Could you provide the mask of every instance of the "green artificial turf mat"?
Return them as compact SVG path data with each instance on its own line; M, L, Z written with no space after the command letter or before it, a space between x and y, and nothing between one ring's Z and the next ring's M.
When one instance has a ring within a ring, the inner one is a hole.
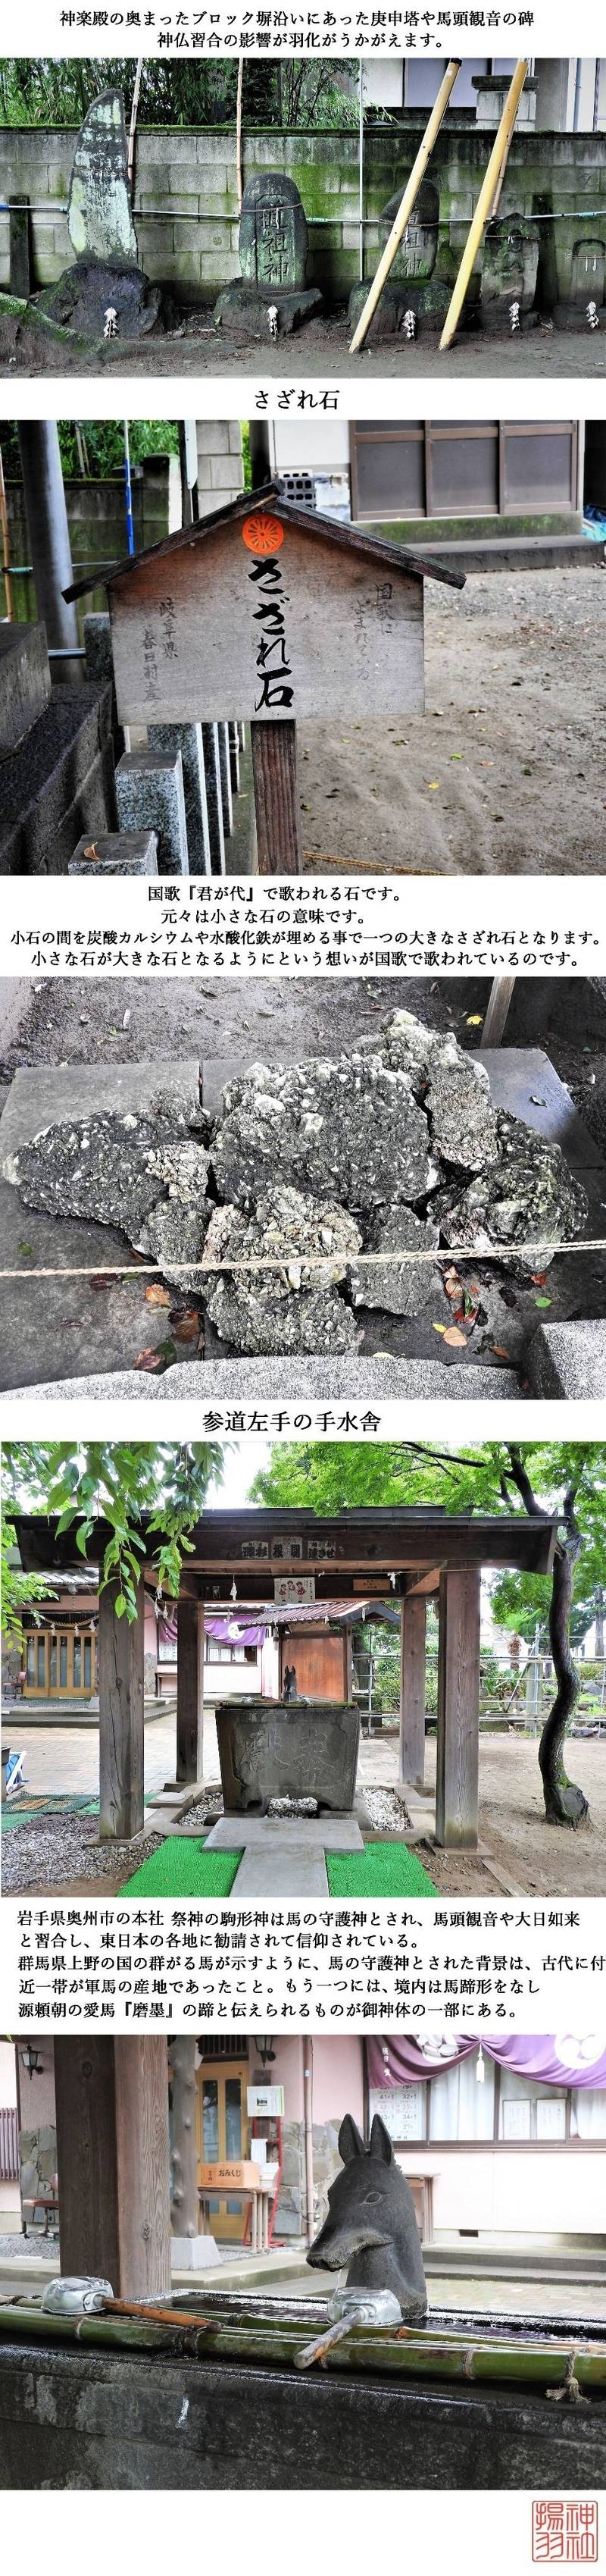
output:
M415 1854L402 1841L367 1842L362 1853L325 1853L330 1896L339 1898L390 1897L401 1898L438 1895L438 1891Z
M161 1897L189 1897L213 1899L230 1895L242 1856L242 1851L207 1850L203 1841L183 1836L174 1835L167 1838L156 1852L146 1859L121 1890L122 1894Z

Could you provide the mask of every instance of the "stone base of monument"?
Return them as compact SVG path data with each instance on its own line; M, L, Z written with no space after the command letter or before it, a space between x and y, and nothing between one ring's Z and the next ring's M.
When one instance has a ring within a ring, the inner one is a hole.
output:
M387 281L372 319L363 345L401 335L405 344L404 324L405 314L412 312L415 318L415 338L441 331L447 314L451 288L443 281L405 279L397 276ZM368 276L353 288L348 303L348 325L353 334L361 317L372 280Z
M286 290L270 285L260 293L244 280L231 283L221 291L213 316L215 327L225 327L243 337L270 341L269 310L277 313L277 337L291 334L322 309L323 299L319 289L301 286Z
M85 256L80 258L55 282L41 290L27 308L25 319L34 319L42 314L54 323L68 329L80 337L97 341L104 338L108 311L115 315L115 336L123 340L137 340L154 332L163 332L165 325L162 289L149 280L137 265Z
M550 318L553 324L554 330L564 330L568 332L585 332L588 339L594 339L596 325L591 330L587 321L587 306L591 300L591 290L589 288L585 302L581 303L571 301L556 305ZM595 299L598 318L598 328L606 335L606 306Z

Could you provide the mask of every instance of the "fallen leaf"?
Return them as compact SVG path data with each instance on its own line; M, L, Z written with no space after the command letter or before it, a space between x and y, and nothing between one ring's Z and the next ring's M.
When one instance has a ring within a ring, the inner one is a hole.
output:
M546 1106L546 1099L533 1094L529 1095L530 1101L533 1105Z
M466 1335L456 1325L452 1325L445 1332L444 1336L445 1342L449 1345L458 1347L467 1346Z
M490 1347L494 1355L506 1361L510 1361L511 1355L508 1349L503 1346L493 1344Z
M429 788L431 791L439 789L440 785L440 781L432 781L427 783Z
M196 1308L183 1312L179 1317L172 1319L172 1327L175 1340L189 1342L198 1339L200 1328L200 1319Z
M547 1275L546 1271L539 1271L539 1272L531 1274L532 1282L537 1286L542 1288L545 1284Z
M151 1372L163 1368L165 1364L165 1357L163 1351L155 1346L149 1346L137 1356L134 1364L135 1368Z
M86 847L83 854L85 858L98 862L100 854L97 851L94 842Z
M433 1322L433 1329L438 1333L445 1336L447 1328L444 1325Z
M33 1246L23 1241L18 1243L17 1248L20 1255L25 1258L29 1258L33 1257Z
M171 1301L170 1292L164 1288L157 1282L153 1282L144 1292L145 1301L152 1305L169 1308Z
M105 1274L100 1273L91 1275L89 1279L89 1285L92 1290L99 1291L110 1289L114 1283L112 1273Z
M545 1308L550 1308L552 1301L549 1297L540 1294L535 1300L535 1304L538 1309Z
M478 1027L482 1025L483 1015L478 1014L474 1015L469 1015L466 1020L466 1025L470 1027Z

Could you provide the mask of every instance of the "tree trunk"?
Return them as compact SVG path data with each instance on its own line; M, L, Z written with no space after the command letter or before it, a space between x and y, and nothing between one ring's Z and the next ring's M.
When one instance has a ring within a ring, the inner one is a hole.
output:
M603 1659L604 1653L604 1589L598 1585L595 1592L595 1649L596 1659Z
M542 1732L539 1748L539 1762L542 1778L547 1822L575 1827L589 1819L589 1807L582 1790L568 1780L564 1763L564 1742L579 1693L579 1675L573 1662L570 1647L569 1624L574 1574L574 1555L562 1549L555 1557L550 1615L550 1640L557 1686L556 1697Z
M195 2114L196 2092L195 2065L196 2039L182 2036L169 2041L169 2054L172 2076L172 2146L173 2188L171 2208L171 2227L174 2235L192 2238L198 2235L197 2164Z

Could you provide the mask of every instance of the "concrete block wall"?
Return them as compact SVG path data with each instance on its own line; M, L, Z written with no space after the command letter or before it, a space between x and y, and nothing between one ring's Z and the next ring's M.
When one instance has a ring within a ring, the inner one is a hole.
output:
M197 421L198 494L200 516L205 515L224 506L239 496L244 486L241 425L234 421Z
M159 279L187 304L213 302L220 287L239 275L235 147L232 129L158 129L141 127L136 141L135 214L141 262L152 279ZM320 286L329 303L343 300L358 277L358 140L356 130L283 133L261 128L243 135L243 178L270 168L286 172L299 187L310 230L308 282ZM525 128L513 135L500 213L556 215L553 244L558 301L568 300L574 243L591 231L606 240L606 134L533 131ZM0 129L0 163L4 196L26 196L32 205L33 282L39 287L57 277L70 258L65 209L76 133L72 129ZM432 157L431 177L439 192L439 243L435 274L453 283L487 161L490 139L469 110L448 117ZM372 274L381 244L380 212L391 195L403 187L424 131L425 112L405 111L400 122L367 134L365 157L365 269ZM8 286L8 217L0 217L0 286ZM578 216L583 207L598 211L595 226ZM549 219L539 227L542 244L550 242Z

